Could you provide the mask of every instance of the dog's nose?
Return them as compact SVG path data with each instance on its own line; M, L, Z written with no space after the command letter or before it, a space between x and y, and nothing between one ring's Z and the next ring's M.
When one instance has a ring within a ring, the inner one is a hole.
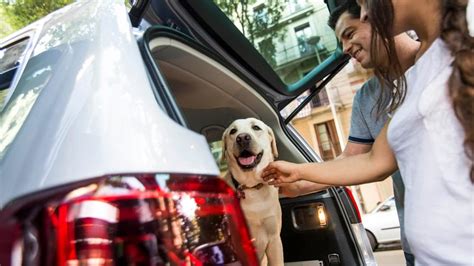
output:
M243 133L241 134L240 134L236 137L236 141L239 145L244 147L248 146L251 140L251 136L249 134Z

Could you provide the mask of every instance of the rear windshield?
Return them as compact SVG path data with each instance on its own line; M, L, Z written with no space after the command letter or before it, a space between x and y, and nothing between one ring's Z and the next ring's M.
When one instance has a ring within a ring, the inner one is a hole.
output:
M298 81L332 54L337 49L337 41L334 33L327 23L329 16L329 12L324 0L288 0L266 1L243 1L213 0L265 59L278 75L283 82L288 85Z

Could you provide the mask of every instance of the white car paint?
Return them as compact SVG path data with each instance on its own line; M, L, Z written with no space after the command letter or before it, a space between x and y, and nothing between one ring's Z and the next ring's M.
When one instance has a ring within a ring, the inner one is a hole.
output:
M116 0L80 1L51 14L32 26L35 37L31 37L29 57L24 59L28 62L17 83L13 95L1 113L0 127L0 208L15 198L50 188L108 174L121 173L186 173L218 176L219 171L204 137L174 122L165 112L156 99L149 81L137 43L133 36L132 31L123 2ZM10 39L4 39L0 44L9 43Z
M396 208L395 204L395 200L393 195L386 200L382 203L377 206L374 210L367 214L362 217L363 224L366 230L370 231L374 235L376 239L377 243L382 244L400 241L400 227Z

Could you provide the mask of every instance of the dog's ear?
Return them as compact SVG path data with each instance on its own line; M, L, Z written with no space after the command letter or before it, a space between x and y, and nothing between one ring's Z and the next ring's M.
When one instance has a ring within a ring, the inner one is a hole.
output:
M223 132L222 137L222 154L220 160L221 162L225 162L226 160L225 155L227 150L226 137L228 133L228 129L227 129Z
M272 153L275 159L278 158L278 152L276 142L275 136L273 131L268 125L267 127L268 133L270 137L271 143L271 145Z
M225 175L222 176L223 180L232 188L235 190L236 190L236 188L233 181L232 182L232 177L230 171L231 170L228 170Z

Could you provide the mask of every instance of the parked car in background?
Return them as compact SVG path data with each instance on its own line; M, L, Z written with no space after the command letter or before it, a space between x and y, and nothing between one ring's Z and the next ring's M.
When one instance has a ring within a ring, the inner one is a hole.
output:
M385 244L399 242L401 241L400 230L400 226L394 197L391 196L383 202L376 206L371 212L367 214L362 216L362 221L366 230L368 238L370 242L372 249L374 250L381 244Z
M276 71L214 3L208 0L152 1L135 1L128 14L123 0L78 1L1 40L0 45L0 89L5 97L0 112L0 265L256 265L254 250L235 193L218 177L221 171L210 149L217 155L222 132L235 118L256 117L274 129L281 159L297 162L316 162L321 160L289 123L296 113L284 118L280 111L302 93L309 91L312 97L348 62L340 49L324 50L325 61L304 61L313 70L291 83L284 83ZM373 265L375 261L353 198L348 189L339 187L292 199L282 198L284 257L288 265L304 262L319 265Z

